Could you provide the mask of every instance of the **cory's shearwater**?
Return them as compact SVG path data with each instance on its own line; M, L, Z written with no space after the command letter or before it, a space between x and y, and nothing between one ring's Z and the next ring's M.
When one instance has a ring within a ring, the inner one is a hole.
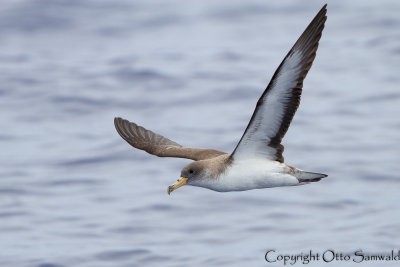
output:
M160 135L121 118L115 118L114 122L117 131L122 138L134 147L160 157L174 157L191 159L195 161L182 169L180 177L175 184L169 186L167 190L168 194L185 184L202 187L221 192L246 190L273 187L299 185L311 182L316 182L328 175L303 171L297 168L285 164L282 156L283 148L281 142L299 105L304 80L314 60L326 18L326 5L324 5L288 53L274 74L270 82L257 103L255 110L243 135L233 152L229 154L216 150L184 147Z

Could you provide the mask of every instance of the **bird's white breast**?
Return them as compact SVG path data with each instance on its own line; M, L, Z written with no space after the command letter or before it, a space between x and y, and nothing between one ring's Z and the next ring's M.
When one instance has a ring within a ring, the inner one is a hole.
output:
M288 173L286 165L275 161L271 161L267 159L248 159L246 160L235 161L226 169L227 170L216 179L208 180L205 184L197 185L217 191L225 192L228 191L240 191L261 188L297 185L299 184L298 179Z

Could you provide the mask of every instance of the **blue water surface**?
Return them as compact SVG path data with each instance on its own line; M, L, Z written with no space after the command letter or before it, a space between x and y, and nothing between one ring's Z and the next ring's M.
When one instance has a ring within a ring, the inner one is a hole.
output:
M400 2L396 0L344 1L328 1L328 18L315 62L305 81L301 105L284 140L286 163L310 171L326 173L330 176L321 182L299 187L280 188L231 193L218 193L201 188L183 187L168 197L165 189L178 178L181 169L190 160L158 158L132 148L119 137L113 126L114 116L124 117L186 146L208 147L231 152L244 131L258 99L278 65L324 2L288 0L280 1L160 1L3 0L0 11L0 266L175 266L284 266L280 261L274 265L265 262L264 255L267 250L297 254L311 250L322 252L328 249L351 253L359 249L371 252L389 252L400 247L400 163L400 30ZM398 262L371 263L397 267ZM334 266L352 266L351 262L341 261ZM312 262L311 266L322 266L322 262Z

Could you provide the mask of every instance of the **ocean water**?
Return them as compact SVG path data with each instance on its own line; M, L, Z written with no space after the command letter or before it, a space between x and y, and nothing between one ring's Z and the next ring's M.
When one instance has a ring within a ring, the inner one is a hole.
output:
M0 11L0 266L33 266L38 267L85 266L284 266L282 261L267 263L263 256L272 248L278 253L295 254L331 250L350 254L357 250L374 253L387 253L400 250L400 116L400 2L396 0L380 1L328 1L328 18L315 62L305 81L301 105L284 140L286 163L305 170L330 174L327 179L305 186L223 193L187 186L167 196L166 187L177 180L182 167L190 160L158 158L132 148L120 138L114 128L113 117L118 116L128 119L186 146L212 148L231 152L242 135L258 99L281 60L325 2L319 1L159 1L2 0ZM398 261L363 263L367 266L398 266ZM354 266L352 261L336 260L334 266ZM308 265L325 266L321 260Z

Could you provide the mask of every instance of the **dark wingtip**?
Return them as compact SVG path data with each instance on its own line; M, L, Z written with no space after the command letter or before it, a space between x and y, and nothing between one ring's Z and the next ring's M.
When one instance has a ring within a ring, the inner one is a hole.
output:
M117 130L118 130L118 125L121 120L123 120L123 119L119 117L115 117L114 120L114 125Z
M327 2L321 9L319 12L320 14L323 10L324 11L326 12L327 8Z
M114 122L116 122L120 120L124 120L120 117L115 117L114 120Z
M116 130L121 137L125 140L126 140L127 136L125 133L123 126L123 124L125 121L130 122L120 117L115 117L114 120L114 125Z

